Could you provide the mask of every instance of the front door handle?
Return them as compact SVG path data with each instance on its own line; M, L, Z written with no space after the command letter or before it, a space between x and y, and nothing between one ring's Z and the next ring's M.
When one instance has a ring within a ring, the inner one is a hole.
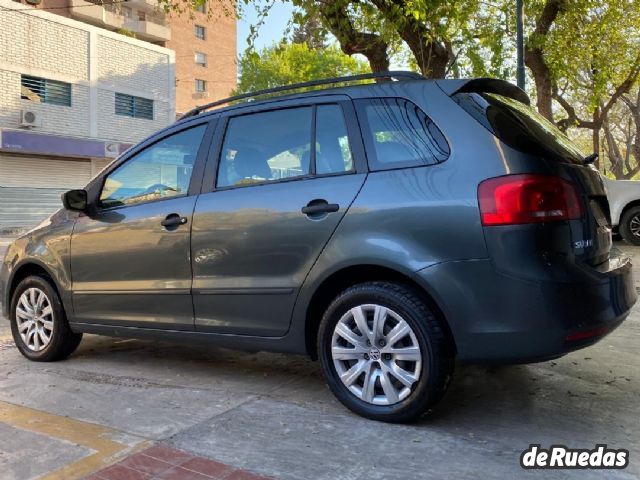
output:
M340 208L339 204L333 203L329 203L325 200L313 200L301 209L302 213L309 216L312 216L321 214L337 212Z
M174 230L180 226L186 224L188 220L186 217L182 217L175 213L174 213L168 215L160 224L168 230Z

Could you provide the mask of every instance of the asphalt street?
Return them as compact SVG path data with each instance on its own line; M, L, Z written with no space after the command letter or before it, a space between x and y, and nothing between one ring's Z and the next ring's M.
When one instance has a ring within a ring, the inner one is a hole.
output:
M0 445L0 479L77 478L156 442L239 468L280 479L464 479L581 478L634 479L640 477L640 306L636 306L627 322L598 344L556 360L539 364L497 367L457 365L455 380L438 410L415 425L391 425L365 420L350 413L335 400L323 382L319 364L302 357L263 353L244 353L223 349L91 336L86 336L77 352L67 360L51 364L28 362L14 348L7 319L0 319ZM630 466L624 470L602 472L591 470L523 471L519 465L520 453L533 443L588 449L603 443L630 451ZM617 245L636 257L640 266L640 248ZM3 253L3 241L0 237L0 259Z

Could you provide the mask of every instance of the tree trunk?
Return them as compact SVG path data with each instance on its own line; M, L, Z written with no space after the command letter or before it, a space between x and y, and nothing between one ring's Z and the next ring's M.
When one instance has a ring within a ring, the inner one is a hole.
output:
M412 22L407 20L407 22L398 32L402 38L409 47L424 77L436 79L445 77L448 66L451 60L450 51L440 42L428 40L428 32L425 27L416 22Z
M611 171L616 179L624 179L624 163L623 159L609 125L609 120L605 119L603 122L603 130L607 154L611 165Z
M593 152L594 153L600 154L600 127L598 126L592 130L592 134ZM600 109L598 106L593 113L593 120L595 124L600 118ZM600 166L600 160L599 158L595 160L594 165L598 170Z
M361 54L368 59L372 72L389 71L389 64L388 45L379 34L357 31L350 20L344 3L324 3L320 10L320 13L324 19L327 27L339 42L343 52L348 55Z
M549 120L553 122L552 102L554 89L553 81L541 47L544 38L549 32L559 13L566 8L567 0L547 0L539 17L536 21L536 25L533 32L526 42L525 47L525 64L530 70L533 77L536 88L537 106L539 113Z
M530 70L534 80L536 91L536 105L539 113L552 122L554 121L553 116L552 104L553 96L553 83L549 69L544 60L543 52L538 48L533 48L525 47L525 64Z
M444 78L449 64L452 59L451 52L443 42L433 38L433 34L423 22L411 16L398 17L398 9L404 7L405 0L371 0L380 13L393 25L399 35L410 49L423 76L430 78Z

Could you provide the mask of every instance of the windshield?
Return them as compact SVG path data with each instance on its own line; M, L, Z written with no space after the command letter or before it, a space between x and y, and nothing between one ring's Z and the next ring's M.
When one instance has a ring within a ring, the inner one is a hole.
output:
M456 93L453 98L459 105L508 146L523 152L572 163L583 164L585 156L559 129L532 108L514 99L491 93L464 93Z

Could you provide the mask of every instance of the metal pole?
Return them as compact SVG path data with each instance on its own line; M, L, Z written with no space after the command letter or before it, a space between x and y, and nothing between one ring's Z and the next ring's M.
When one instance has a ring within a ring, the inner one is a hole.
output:
M525 75L524 52L524 35L523 31L524 27L524 6L523 4L524 0L516 0L516 12L517 54L517 84L521 89L525 90Z

